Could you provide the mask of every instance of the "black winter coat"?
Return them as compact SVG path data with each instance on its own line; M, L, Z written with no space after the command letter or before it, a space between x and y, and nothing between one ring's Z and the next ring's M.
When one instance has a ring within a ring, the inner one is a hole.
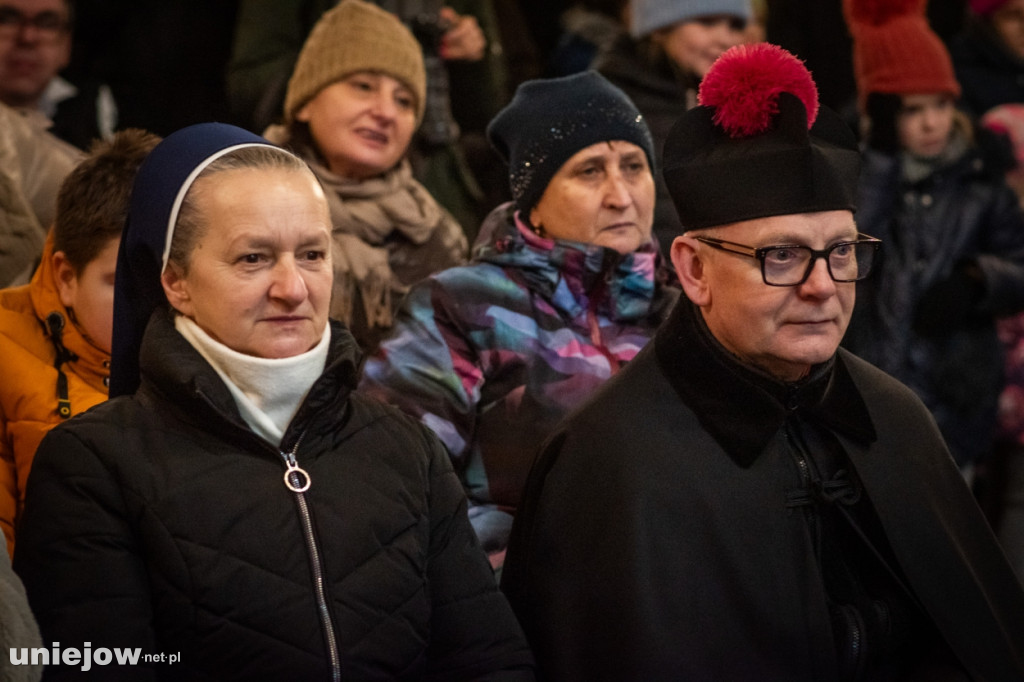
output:
M879 260L870 278L858 283L855 313L843 345L911 387L932 411L953 454L961 465L988 453L996 424L997 400L1003 381L1004 365L995 327L996 318L1024 309L1024 220L1016 196L976 151L970 151L958 161L913 184L901 178L900 159L869 150L864 155L856 218L858 229L884 241ZM975 294L959 283L958 275L968 263L984 280ZM922 306L926 296L942 299L937 306Z
M941 676L962 666L978 681L1018 682L1024 678L1024 594L921 402L907 388L843 350L799 384L782 384L738 362L713 340L685 298L640 354L555 432L535 463L513 531L501 582L536 652L540 674L550 681L739 682L812 682L907 680L907 668L916 668L928 680L964 679ZM849 582L836 567L856 570L862 594L841 592ZM821 475L826 453L833 458L834 476Z
M983 21L975 17L969 17L962 32L950 41L950 52L957 79L962 88L960 104L975 116L980 117L992 108L1002 104L1024 102L1024 61L1008 52L1002 45L994 30Z
M50 432L38 451L29 485L16 560L45 640L67 647L140 647L143 653L180 654L180 663L158 666L105 666L97 671L101 679L331 680L329 646L337 646L342 679L533 679L531 656L467 520L465 498L442 445L424 427L383 404L351 393L356 381L358 352L349 332L335 322L327 365L285 433L281 453L248 429L220 377L174 328L168 313L161 310L150 321L140 355L142 382L136 395L114 399ZM301 495L285 486L284 453L291 452L312 483ZM78 677L79 667L62 665L49 668L52 679Z

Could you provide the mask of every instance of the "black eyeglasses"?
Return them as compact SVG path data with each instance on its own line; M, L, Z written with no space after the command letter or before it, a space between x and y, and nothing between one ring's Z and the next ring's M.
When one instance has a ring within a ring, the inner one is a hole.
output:
M764 283L773 286L798 286L808 279L818 258L825 259L830 277L836 282L852 282L864 279L870 274L881 240L859 233L855 241L838 242L823 250L817 250L801 245L773 245L758 248L709 237L695 236L697 240L714 248L759 260Z
M55 11L46 11L30 16L23 13L16 8L5 5L0 5L0 37L9 38L14 36L23 29L31 25L36 31L42 40L56 40L69 26L68 20Z

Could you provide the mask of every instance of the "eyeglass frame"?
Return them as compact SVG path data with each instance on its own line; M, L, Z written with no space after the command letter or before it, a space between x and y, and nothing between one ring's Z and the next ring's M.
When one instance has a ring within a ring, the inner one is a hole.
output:
M874 265L874 255L872 259L871 269L866 273L853 279L837 279L833 273L829 257L833 250L842 246L865 244L873 245L875 255L881 246L883 240L858 232L857 239L837 242L820 251L801 244L780 244L761 247L755 247L712 237L694 236L694 239L711 247L725 252L753 258L759 261L763 283L768 286L785 287L799 286L805 283L810 276L818 259L824 259L829 277L836 283L851 283L865 279L872 273ZM766 254L771 251L786 248L807 250L812 254L802 278L796 282L784 284L772 283L767 280L765 260ZM737 250L729 246L745 250Z
M13 21L8 25L0 23L0 36L9 30L11 37L16 35L30 26L37 31L40 35L52 40L58 39L62 35L70 31L72 20L70 15L63 17L56 11L46 10L30 16L16 8L0 3L0 18L6 13Z

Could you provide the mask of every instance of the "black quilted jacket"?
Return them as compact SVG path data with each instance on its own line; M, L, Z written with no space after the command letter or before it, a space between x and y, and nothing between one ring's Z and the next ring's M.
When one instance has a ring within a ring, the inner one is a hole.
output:
M146 666L92 665L101 679L329 680L340 672L340 679L533 679L531 655L469 526L464 495L442 446L426 429L390 408L350 392L356 381L358 352L348 332L334 324L328 365L288 428L281 446L310 477L307 491L296 494L285 485L285 456L253 433L242 420L226 387L200 355L178 334L166 312L159 310L149 324L141 353L142 385L134 396L114 399L52 431L38 450L15 559L45 639L51 647L134 648L180 661ZM51 679L81 676L81 665L50 666Z

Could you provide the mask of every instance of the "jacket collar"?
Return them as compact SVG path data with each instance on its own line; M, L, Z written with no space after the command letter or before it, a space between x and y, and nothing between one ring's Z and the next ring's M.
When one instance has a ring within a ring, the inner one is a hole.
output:
M229 390L216 372L174 327L173 313L168 306L162 306L153 313L142 340L139 362L142 388L150 387L199 418L226 419L242 429L250 430L241 416ZM331 340L324 372L314 383L288 428L281 443L282 449L288 449L298 433L302 432L318 414L328 413L331 419L337 419L344 414L343 405L357 384L361 361L361 353L353 337L341 323L331 320ZM215 414L208 413L211 406Z
M74 356L65 367L82 379L92 388L105 394L108 390L110 361L110 355L92 343L82 332L74 321L61 300L56 281L56 274L53 267L53 236L51 232L46 241L40 263L29 285L29 292L35 314L42 324L47 338L53 343L52 332L46 321L50 315L59 315L61 319L60 343Z
M636 99L637 91L656 97L665 105L676 104L689 109L696 105L696 96L699 83L695 76L687 74L654 43L651 37L635 40L627 33L621 36L603 53L599 55L595 64L596 69L627 92L631 98Z
M656 242L652 240L632 253L621 254L613 249L585 243L539 237L527 228L519 219L512 203L506 203L496 209L485 219L473 250L473 261L490 263L505 268L514 268L530 289L538 293L563 313L575 318L589 307L617 322L629 322L648 315L659 284L662 265Z
M864 400L849 374L841 354L814 368L806 379L793 383L784 383L742 362L723 347L708 330L696 306L682 296L673 312L656 334L654 340L656 358L668 380L685 404L694 412L705 429L740 466L747 467L753 463L790 416L798 416L841 433L855 441L867 444L875 441L877 437Z

